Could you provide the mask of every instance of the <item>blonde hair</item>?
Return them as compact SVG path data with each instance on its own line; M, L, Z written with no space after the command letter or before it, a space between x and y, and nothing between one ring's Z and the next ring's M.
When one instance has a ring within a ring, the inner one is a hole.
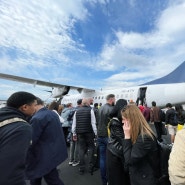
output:
M155 134L154 133L146 121L143 115L140 110L136 105L132 104L131 104L129 105L128 105L124 108L123 108L121 112L123 117L127 119L128 119L131 129L130 127L131 139L132 143L135 143L137 139L138 135L142 134L141 135L144 140L144 135L147 135L153 139Z

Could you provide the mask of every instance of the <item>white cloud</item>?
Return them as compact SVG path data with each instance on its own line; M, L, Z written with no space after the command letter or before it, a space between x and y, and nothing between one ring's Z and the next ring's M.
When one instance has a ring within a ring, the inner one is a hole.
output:
M185 3L178 4L174 4L169 7L162 12L160 17L156 21L156 29L147 33L128 32L118 31L114 33L117 37L117 41L110 43L106 43L101 52L97 64L99 64L99 70L118 70L123 67L126 67L126 69L135 69L135 72L125 73L121 73L113 75L105 80L110 82L114 81L115 83L119 81L121 83L135 79L140 78L152 77L153 79L161 77L172 71L174 68L184 61L185 55L184 50L185 52L185 40L184 36L185 30L185 19L182 18L185 17ZM132 81L131 85L134 83ZM108 82L108 87L110 84Z
M185 2L183 2L183 3L175 5L173 5L164 11L161 16L158 22L157 26L161 34L166 35L169 37L174 37L175 40L179 35L180 33L181 37L184 32L185 28L185 18L184 20L185 14Z
M0 30L1 34L0 45L8 47L14 47L22 50L25 52L29 52L37 55L44 56L50 56L55 55L59 52L63 52L68 49L73 50L81 46L72 39L70 34L73 29L74 22L78 19L83 20L88 15L87 10L83 6L83 1L55 1L55 4L52 0L31 1L26 0L22 1L7 1L3 3L1 1L1 9L2 13L0 15L1 22L0 25Z

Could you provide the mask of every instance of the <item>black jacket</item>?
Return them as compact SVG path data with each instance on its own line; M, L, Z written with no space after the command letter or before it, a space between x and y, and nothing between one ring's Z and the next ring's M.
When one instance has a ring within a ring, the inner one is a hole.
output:
M31 127L28 123L21 121L16 121L18 122L11 123L4 126L0 127L0 185L24 185L25 173L24 175L25 169L25 164L26 154L28 149L30 145L31 137ZM25 120L26 119L24 114L18 110L10 107L5 107L0 109L0 122L1 122L8 119L15 118L20 118Z
M171 108L166 111L166 115L165 120L166 124L169 124L173 126L177 126L178 122L177 123L177 118L176 111L172 108Z
M128 166L131 183L133 185L157 185L157 173L159 170L159 156L157 143L155 138L153 141L151 137L145 136L143 139L140 134L137 139L135 144L132 145L131 140L129 139L125 139L123 145L124 145L123 150L124 155L125 159L125 164Z
M98 121L98 137L108 137L107 126L110 120L110 114L113 109L113 106L109 105L111 104L106 103L105 105L101 106L100 110L99 108Z
M122 124L117 118L113 118L110 122L109 128L110 130L110 137L108 142L107 149L113 153L113 154L122 159L123 162L124 159L123 152L123 148L122 144L124 139L124 134L122 126Z

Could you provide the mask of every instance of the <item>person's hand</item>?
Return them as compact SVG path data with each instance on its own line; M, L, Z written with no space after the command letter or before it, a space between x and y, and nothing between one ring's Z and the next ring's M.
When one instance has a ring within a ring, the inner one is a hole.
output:
M130 125L129 121L125 120L123 126L124 133L125 135L125 139L130 139Z
M77 141L77 135L73 135L73 141Z

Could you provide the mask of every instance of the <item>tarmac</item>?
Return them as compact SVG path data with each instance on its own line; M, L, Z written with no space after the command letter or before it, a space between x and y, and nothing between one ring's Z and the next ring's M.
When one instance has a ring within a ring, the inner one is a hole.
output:
M68 158L65 162L63 162L59 167L58 165L58 169L60 177L64 183L64 185L102 185L100 174L100 170L99 169L93 173L93 175L89 174L91 173L86 172L82 175L81 176L78 172L78 166L73 167L68 164L69 160ZM163 136L162 137L164 143L170 143L170 137L168 133L167 135ZM153 124L150 124L151 127L154 131L155 133L155 128ZM42 185L47 185L43 179ZM27 180L26 185L30 185L30 184Z
M57 167L59 174L61 180L63 181L64 185L102 185L100 177L100 171L99 169L93 173L93 175L89 174L91 173L86 172L82 175L79 174L78 171L79 166L76 166L74 167L68 164L69 160L68 158L66 161L61 164L61 165ZM43 179L42 184L43 185L47 185ZM26 185L30 185L29 180L28 182L27 180Z

